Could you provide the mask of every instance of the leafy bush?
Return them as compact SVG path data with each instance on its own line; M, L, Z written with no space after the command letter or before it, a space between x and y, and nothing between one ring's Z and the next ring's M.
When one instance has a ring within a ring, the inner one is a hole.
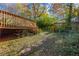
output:
M66 24L62 24L61 26L57 26L57 30L59 30L61 32L66 31Z
M52 17L50 17L46 14L45 14L43 15L38 19L40 20L37 20L37 23L38 27L42 29L43 30L48 30L48 31L53 30L51 29L56 27L57 26L53 25L55 27L52 27L52 24L56 22L56 18L54 17L50 18Z

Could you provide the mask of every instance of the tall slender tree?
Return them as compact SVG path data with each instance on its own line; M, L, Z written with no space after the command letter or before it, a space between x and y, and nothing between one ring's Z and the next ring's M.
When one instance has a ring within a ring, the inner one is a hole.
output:
M72 13L72 8L73 4L71 3L67 6L69 6L68 18L66 20L67 25L67 29L69 29L70 31L71 27L71 23Z

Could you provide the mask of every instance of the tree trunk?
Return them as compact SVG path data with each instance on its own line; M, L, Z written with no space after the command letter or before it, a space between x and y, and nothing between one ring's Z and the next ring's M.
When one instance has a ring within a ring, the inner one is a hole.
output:
M70 30L71 30L71 24L72 12L72 3L70 3L69 8L69 12L67 20L67 29Z

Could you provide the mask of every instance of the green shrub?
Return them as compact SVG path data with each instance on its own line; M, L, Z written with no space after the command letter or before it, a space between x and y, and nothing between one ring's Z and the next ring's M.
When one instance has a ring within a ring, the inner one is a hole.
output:
M37 23L38 27L42 29L43 30L49 31L52 30L53 27L52 26L52 24L54 24L57 20L55 17L49 17L48 15L44 15L40 17L37 21ZM54 27L56 26L53 25Z

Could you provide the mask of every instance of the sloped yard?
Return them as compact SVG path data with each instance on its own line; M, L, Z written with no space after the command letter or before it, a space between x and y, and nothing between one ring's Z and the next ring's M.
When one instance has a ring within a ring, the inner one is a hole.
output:
M39 42L41 42L46 34L46 31L45 33L41 33L33 36L28 36L21 38L19 38L11 40L10 39L6 41L0 42L0 55L18 55L18 54L21 50L22 49L24 48L22 47L30 47L34 45L38 45L42 43Z
M67 32L63 33L53 33L43 32L36 35L32 36L29 36L25 37L12 40L4 41L5 42L0 42L0 55L12 55L10 56L14 55L12 56L19 55L25 56L23 55L27 56L25 55L32 56L55 56L59 55L57 56L62 55L79 55L79 33L65 33Z
M47 56L58 56L62 55L63 56L64 55L65 56L69 55L67 56L73 56L71 55L75 56L73 55L79 55L79 33L68 33L64 32L66 33L53 33L49 34L49 36L44 40L46 41L43 41L41 45L36 48L38 48L40 49L35 52L29 55L34 55Z

